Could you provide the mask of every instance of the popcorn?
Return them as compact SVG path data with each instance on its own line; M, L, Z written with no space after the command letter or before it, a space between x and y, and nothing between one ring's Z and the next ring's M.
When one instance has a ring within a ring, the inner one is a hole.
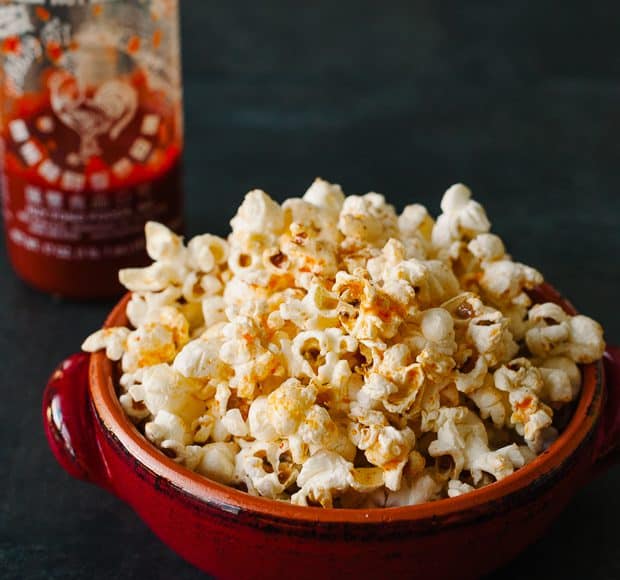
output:
M236 388L240 397L247 398L252 396L257 385L271 374L280 371L280 362L276 354L262 346L260 332L255 323L249 317L237 316L221 330L224 340L219 352L219 358L233 369L233 375L230 379L230 385Z
M248 429L238 408L228 410L222 419L223 426L228 430L230 434L236 437L245 437L248 433Z
M439 348L448 352L452 352L455 350L453 321L449 313L445 310L441 308L434 308L424 311L421 321L421 327L422 333L427 341L437 344Z
M323 179L317 178L303 196L303 200L321 209L337 219L340 213L345 200L345 196L340 186L335 184L331 184Z
M544 385L540 395L542 400L549 403L568 403L573 400L573 388L569 376L563 370L557 369L540 368L541 373Z
M512 410L510 421L517 427L517 431L524 436L525 441L536 454L543 449L545 442L556 435L551 431L553 411L540 400L540 396L545 384L541 370L533 366L527 358L518 358L497 370L494 375L495 385L498 389L509 393L509 400Z
M182 295L185 300L192 303L197 302L199 303L207 298L222 298L218 295L221 291L223 286L221 282L216 276L210 275L205 275L199 272L194 271L189 273L184 280L182 287Z
M145 425L145 434L148 439L154 443L159 444L167 440L178 442L186 445L191 442L191 436L185 422L179 417L161 408L156 414L154 421L150 422Z
M505 256L505 248L501 238L493 234L479 234L468 244L468 248L472 254L478 258L483 262L490 262L499 260Z
M136 329L148 321L155 320L161 307L175 305L182 294L179 288L171 287L162 291L152 292L133 292L126 309L126 314L130 322Z
M390 492L386 494L385 502L382 507L395 507L420 504L437 498L442 488L442 484L435 479L430 473L424 473L417 477L409 484L405 485L399 490L395 492Z
M227 262L229 251L226 241L219 237L208 234L204 234L193 238L189 243L187 248L189 261L195 269L205 273L210 273L217 267Z
M321 384L329 384L334 387L341 388L348 380L351 375L351 371L347 361L340 359L344 354L356 352L358 345L357 339L346 335L338 328L329 328L323 331L308 331L300 332L291 343L288 368L291 375L298 377L316 378Z
M409 458L409 453L415 442L415 434L408 426L404 430L400 431L391 426L385 426L378 431L373 443L365 449L365 456L370 463L384 469L384 480L386 488L393 491L397 491L400 487L402 472Z
M124 393L118 397L124 411L134 422L138 423L151 416L151 413L143 402L134 400L130 393Z
M423 242L424 248L431 239L434 221L428 213L427 209L421 204L412 204L405 207L398 219L398 226L401 236L405 238L416 238Z
M250 435L258 441L262 441L266 442L275 440L278 436L277 432L270 421L268 415L268 400L266 396L260 396L253 401L249 409L248 422Z
M296 218L301 221L293 221L290 225L287 233L280 237L280 248L276 253L272 249L268 253L270 263L281 269L287 269L290 277L292 275L296 286L307 289L317 276L328 278L334 277L338 269L337 256L337 242L334 236L336 229L336 224L329 223L329 216L323 216L323 220L319 220L317 214L317 208L301 200L287 200L299 202L297 209L303 208L301 215L295 216L293 211L292 219ZM283 208L290 213L292 208L286 202Z
M491 475L498 481L512 474L517 469L522 467L535 456L526 446L519 447L515 443L494 451L490 451L483 454L475 461L473 469L482 471Z
M458 391L466 394L470 394L478 391L483 388L484 382L487 376L488 366L483 356L478 356L471 352L464 362L462 366L454 370L454 379L455 385Z
M161 224L154 222L148 222L145 226L146 247L149 257L157 262L170 263L174 264L186 252L182 242L182 238Z
M424 383L425 377L422 365L414 361L412 353L406 345L398 344L384 350L380 357L376 357L370 370L366 382L359 391L357 399L365 408L371 408L381 404L386 411L412 417L414 404Z
M185 298L195 299L195 292L209 294L220 289L221 284L218 278L221 269L226 263L228 255L228 246L225 240L209 234L193 238L185 248L182 238L164 226L154 222L148 222L145 227L147 253L155 262L146 268L132 268L124 269L119 272L119 281L132 292L147 293L169 292L181 286ZM205 279L207 273L213 274Z
M357 196L353 195L345 198L338 221L338 228L344 236L360 243L378 247L383 245L389 238L396 234L398 226L397 217L393 207L386 203L384 196L376 193L369 193L363 196Z
M503 391L510 392L519 388L523 388L534 393L540 392L543 384L542 376L540 370L534 366L528 359L522 357L511 361L508 364L501 367L494 373L494 379L496 387Z
M434 380L439 381L450 374L455 365L455 361L452 357L456 350L455 337L452 318L446 310L439 308L425 310L422 316L420 324L423 336L426 340L426 345L416 359L420 364L426 376L430 377Z
M433 457L450 456L454 465L450 468L450 477L456 480L464 469L471 473L474 483L482 478L482 472L492 475L496 480L500 480L509 475L516 469L522 467L530 456L528 452L523 452L514 444L492 452L488 446L488 437L483 423L476 415L464 407L441 409L437 421L437 439L430 444L428 452Z
M297 478L297 484L302 488L290 498L292 503L298 505L314 505L319 504L323 507L332 507L334 496L347 490L351 485L353 464L334 453L329 451L320 451L305 462L302 469Z
M333 291L337 293L340 301L339 316L340 323L354 338L361 339L394 338L403 320L403 308L378 286L359 276L351 275L341 271L337 273Z
M216 442L204 445L202 448L203 452L199 463L197 466L196 471L217 482L227 485L235 484L235 459L237 452L237 445L233 443Z
M391 238L385 245L378 256L369 259L365 266L373 281L381 281L385 282L388 278L392 269L396 267L402 262L407 259L414 256L410 255L408 247L402 241Z
M126 288L132 292L157 292L164 291L170 286L180 286L183 280L183 275L180 270L170 265L158 262L154 262L152 265L144 268L132 268L124 269L119 272L119 280Z
M495 387L492 378L486 375L482 386L470 393L468 393L468 397L473 401L478 408L482 419L491 419L494 425L500 428L507 425L509 419L512 412L507 393Z
M295 434L299 425L305 418L306 414L316 398L317 391L313 386L304 387L299 380L292 378L286 381L267 397L267 416L271 424L280 437Z
M189 378L202 379L208 379L212 377L224 378L228 375L226 365L219 359L218 354L223 340L217 338L199 337L185 345L175 358L172 366L178 372L184 376Z
M589 363L601 358L605 347L602 327L592 319L582 315L572 316L567 314L557 305L550 303L535 305L529 312L528 317L531 327L527 332L525 338L528 349L536 356L551 356L564 355L577 363Z
M449 497L457 497L463 495L472 491L475 489L473 486L456 479L457 480L450 480L448 483L448 488L447 492Z
M118 278L133 293L126 307L128 326L98 330L83 342L84 351L102 351L119 366L118 400L127 416L168 458L212 480L260 496L305 506L364 508L400 506L459 496L511 475L551 445L558 434L555 412L577 398L582 383L579 365L601 358L604 348L601 326L585 316L570 316L553 303L532 306L529 292L543 281L537 270L512 260L499 237L491 233L486 213L461 183L446 191L436 223L421 204L407 205L400 215L377 193L346 197L340 187L317 178L303 196L277 203L261 190L249 191L231 222L232 231L226 239L206 233L186 241L164 226L150 221L145 227L146 249L153 262L149 267L122 269Z
M544 360L539 363L539 367L545 381L554 382L554 381L565 382L564 374L570 385L571 393L570 400L574 400L577 396L580 390L581 384L581 373L577 365L568 357L559 356L549 358Z
M513 337L509 329L509 321L503 316L501 312L492 308L485 307L480 315L473 317L468 325L467 336L471 341L477 352L484 356L486 363L490 366L494 366L513 357L518 352L518 345L514 342Z
M190 470L196 470L201 460L203 453L203 449L199 446L190 445L186 446L174 440L165 440L159 444L162 451L166 456Z
M299 479L297 469L292 466L291 462L286 460L287 450L281 448L279 444L257 442L251 443L241 442L241 452L236 456L235 471L236 478L246 484L249 493L277 499L294 481Z
M171 329L161 324L155 323L147 323L132 332L128 334L126 351L123 356L122 367L125 372L131 372L140 368L149 367L162 363L172 362L177 352L174 335Z
M543 282L543 276L536 270L528 266L514 262L506 256L503 244L499 238L492 234L480 234L469 243L468 247L472 253L481 260L482 275L479 281L483 296L496 305L530 306L531 300L524 291L534 288Z
M224 383L220 383L216 385L215 393L212 398L207 404L207 413L198 418L198 422L204 424L206 428L211 430L211 440L218 442L226 442L231 440L231 434L223 420L226 413L229 402L233 394L232 390Z
M478 233L485 233L489 231L490 225L484 210L479 203L471 199L471 191L462 184L456 184L449 188L445 193L441 203L442 214L438 218L432 232L432 243L437 248L444 248L449 246L452 242L475 237Z
M207 413L192 421L191 428L193 435L193 440L195 443L204 444L211 438L214 432L214 428L216 421L214 417L208 413Z
M386 292L390 291L394 292L398 284L406 284L412 291L416 305L420 308L426 308L440 304L455 295L458 290L458 282L451 270L445 263L437 260L420 260L411 257L396 264L388 263L378 279L383 282Z
M135 400L143 400L150 412L155 416L162 410L166 411L190 422L199 416L204 407L204 403L198 397L196 385L165 364L159 364L144 369L141 388L142 397L134 397L135 390L130 391Z
M231 221L232 232L231 237L247 244L252 240L252 235L256 234L255 241L268 243L276 238L282 231L284 227L284 215L281 207L261 190L253 190L247 194L235 217Z
M338 429L327 410L319 405L313 405L306 414L304 419L298 429L298 433L302 440L312 448L331 448L331 443L338 437Z
M96 352L100 350L105 350L107 358L113 361L117 361L121 359L124 353L127 349L127 339L130 333L129 329L121 327L102 329L97 331L88 337L82 344L82 350L89 352Z

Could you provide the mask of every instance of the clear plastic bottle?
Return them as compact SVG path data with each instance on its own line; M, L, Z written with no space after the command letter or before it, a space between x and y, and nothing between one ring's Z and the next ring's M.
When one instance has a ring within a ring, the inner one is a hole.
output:
M177 231L182 225L182 194L181 161L183 145L178 0L26 0L0 3L0 48L2 56L0 116L2 199L8 252L15 270L25 281L45 291L76 298L105 297L120 292L117 269L145 262L143 227L147 220L161 221Z

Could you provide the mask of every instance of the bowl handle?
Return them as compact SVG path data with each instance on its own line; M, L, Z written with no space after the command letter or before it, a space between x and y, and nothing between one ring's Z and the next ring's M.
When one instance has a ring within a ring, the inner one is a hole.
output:
M62 362L53 373L44 391L42 412L46 436L51 449L60 465L73 477L91 482L109 490L109 479L96 440L93 423L93 417L88 392L90 354L80 353L71 356Z
M608 346L603 359L605 374L605 380L607 395L600 421L597 434L595 453L596 472L602 471L620 460L620 347Z

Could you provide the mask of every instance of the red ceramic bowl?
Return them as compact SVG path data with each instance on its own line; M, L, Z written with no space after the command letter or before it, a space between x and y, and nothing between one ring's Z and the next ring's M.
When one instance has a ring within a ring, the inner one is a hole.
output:
M372 574L381 577L475 578L507 562L540 536L576 492L612 454L620 440L620 349L609 347L604 361L583 367L583 389L571 421L549 450L508 478L463 496L409 507L360 510L336 510L297 506L252 496L214 482L178 466L144 438L125 415L115 395L115 368L102 354L76 355L63 363L53 375L44 393L43 410L47 439L57 459L71 475L98 484L128 503L164 542L192 564L220 578L363 578ZM106 326L126 325L126 296L109 315ZM556 301L573 314L575 309L547 285L539 290L540 299Z

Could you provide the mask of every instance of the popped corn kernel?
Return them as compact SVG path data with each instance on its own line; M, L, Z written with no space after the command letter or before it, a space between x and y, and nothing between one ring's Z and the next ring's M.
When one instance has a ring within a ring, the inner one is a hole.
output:
M452 242L475 237L478 233L487 233L490 228L490 223L482 206L471 198L472 194L470 190L462 184L455 184L446 191L441 202L441 208L443 212L438 218L433 229L432 236L433 245L438 248L449 246Z
M564 355L577 363L589 363L602 358L605 346L602 327L595 321L588 317L581 315L571 316L567 314L557 305L549 303L533 306L529 312L528 319L531 327L526 333L525 339L528 348L533 355L547 357L551 356Z
M127 348L127 339L130 333L129 329L121 327L109 328L99 330L89 336L82 344L82 350L93 353L101 350L105 350L107 358L113 361L117 361L121 359Z

